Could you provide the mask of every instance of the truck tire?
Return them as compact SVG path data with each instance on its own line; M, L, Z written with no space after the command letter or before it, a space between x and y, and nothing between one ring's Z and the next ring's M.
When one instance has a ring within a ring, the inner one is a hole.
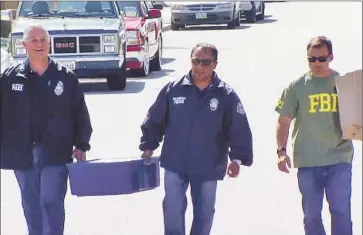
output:
M150 69L154 71L160 71L162 68L162 58L163 47L161 34L158 41L158 51L157 51L155 56L154 57L150 62Z
M183 25L177 24L175 24L172 20L171 22L171 29L172 31L176 31L182 28L184 28Z
M251 2L252 5L252 9L251 10L246 12L246 18L247 22L251 23L255 23L257 21L256 16L257 18L257 12L256 7L254 2Z
M107 83L109 90L123 90L126 88L127 78L126 63L126 59L125 59L123 64L117 73L107 76Z

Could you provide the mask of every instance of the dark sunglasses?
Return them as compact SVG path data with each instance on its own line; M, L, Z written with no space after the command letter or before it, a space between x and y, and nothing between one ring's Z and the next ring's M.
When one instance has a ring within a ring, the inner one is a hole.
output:
M192 58L191 60L193 65L197 65L201 64L203 66L209 66L213 61L214 60L206 59Z
M322 62L326 62L328 60L329 56L313 57L314 56L310 57L307 58L310 63L315 63L317 61Z

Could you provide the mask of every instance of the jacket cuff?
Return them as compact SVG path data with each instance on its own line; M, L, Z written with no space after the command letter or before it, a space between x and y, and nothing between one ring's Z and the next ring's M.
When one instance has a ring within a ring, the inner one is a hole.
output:
M238 165L242 165L242 161L237 159L233 159L232 162L234 162L238 164Z
M80 150L84 152L86 152L90 150L89 144L88 146L82 145L76 145L75 148Z
M139 149L142 151L149 150L153 150L153 151L158 148L159 144L157 143L150 143L144 142L139 145Z

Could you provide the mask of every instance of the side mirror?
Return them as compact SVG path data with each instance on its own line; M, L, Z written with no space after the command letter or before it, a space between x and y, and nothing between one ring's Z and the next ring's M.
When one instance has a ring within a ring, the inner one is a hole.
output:
M161 18L161 14L160 10L156 9L150 9L148 13L148 18L151 19L157 18Z
M154 3L156 4L153 4L153 9L163 10L163 5L158 3Z

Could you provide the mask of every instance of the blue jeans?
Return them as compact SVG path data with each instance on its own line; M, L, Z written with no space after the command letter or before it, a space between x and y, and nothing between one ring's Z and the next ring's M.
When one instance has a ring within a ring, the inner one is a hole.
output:
M164 178L165 196L163 202L164 223L165 235L186 235L185 222L185 215L187 207L187 201L186 192L190 182L191 190L191 194L193 206L193 220L190 235L209 235L212 227L215 210L215 208L217 181L206 181L202 182L194 181L189 181L180 174L165 170L165 180Z
M68 171L66 166L42 166L41 161L42 156L39 156L39 152L36 148L34 151L35 164L34 168L27 170L15 170L15 174L21 193L22 205L25 218L27 223L29 235L63 235L65 216L64 201L67 190Z
M324 191L325 190L326 197L329 204L329 208L331 216L331 235L352 235L351 206L351 191L352 165L349 163L342 163L330 166L299 168L298 171L298 176L299 188L302 195L302 204L304 215L304 227L306 235L326 235L326 233L322 221L321 213L323 205Z

